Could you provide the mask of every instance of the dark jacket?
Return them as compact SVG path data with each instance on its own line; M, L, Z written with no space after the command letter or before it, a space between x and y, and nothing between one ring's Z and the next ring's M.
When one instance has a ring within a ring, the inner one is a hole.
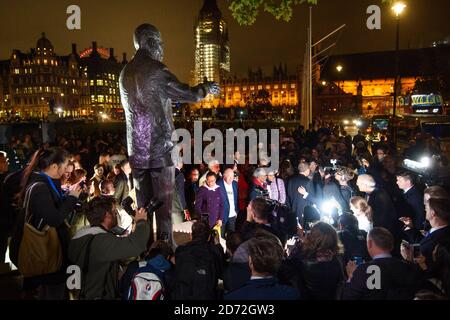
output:
M395 239L399 239L400 235L400 226L394 205L388 193L383 189L376 188L369 196L368 204L372 207L373 213L373 227L381 227L385 228L391 232Z
M224 212L223 213L223 224L224 226L227 222L229 217L230 205L227 193L223 179L221 179L216 183L220 186L220 190L222 195ZM237 214L239 212L238 197L238 185L236 181L232 181L232 185L234 200L234 206Z
M198 193L197 193L195 205L195 210L198 215L205 214L209 214L209 221L210 227L214 227L218 220L223 220L223 205L224 201L219 185L214 191L209 189L205 186L202 187L201 186Z
M299 292L295 288L284 285L280 285L276 277L269 278L249 280L244 286L229 293L224 296L224 300L252 300L256 301L265 300L298 300L300 297Z
M419 190L417 186L413 186L410 190L403 194L403 197L406 203L404 209L405 216L413 218L413 225L417 227L418 229L422 230L425 220L425 211L423 197L423 193Z
M262 229L263 230L271 233L276 236L282 241L285 238L275 224L266 225L253 222L244 221L244 222L241 227L240 232L241 233L243 242L244 242L254 237L254 236L258 229Z
M119 205L121 204L124 199L128 197L129 193L128 178L127 180L126 173L122 172L117 176L115 177L113 182L115 188L114 197Z
M445 240L450 240L450 225L445 227L437 230L431 233L430 233L420 241L420 249L422 253L427 259L427 261L433 261L431 260L432 256L432 253L436 245L444 241Z
M177 168L175 170L175 182L176 192L178 193L179 199L179 205L183 210L187 209L187 205L185 197L185 192L184 188L185 184L185 180L183 172Z
M152 58L152 53L140 48L133 58L122 71L120 77L120 91L126 118L128 152L130 159L131 167L143 169L152 168L160 168L173 165L170 152L174 146L171 138L174 130L172 111L172 102L198 102L206 96L205 91L201 86L192 88L180 82L168 69L164 64Z
M185 182L185 188L184 186L186 204L187 208L191 215L192 216L196 215L195 214L195 201L196 195L199 189L198 181L194 183L188 180L186 181Z
M302 222L305 207L312 204L315 195L313 189L312 182L305 176L300 174L290 178L288 182L287 195L288 203L291 209ZM304 187L309 194L305 200L303 197L298 191L298 189L300 186Z
M343 300L412 300L421 281L421 274L417 266L394 257L383 258L372 260L371 262L362 264L356 269L350 282L347 282L344 289ZM375 272L368 268L371 266L378 266L380 271L380 289L369 289L367 282L375 284L369 277L375 277Z
M450 226L442 228L427 234L428 235L424 237L421 232L417 229L411 229L405 232L407 238L409 243L420 243L420 249L421 253L426 259L426 263L430 271L433 263L432 255L436 245L446 240L450 240Z
M340 189L343 201L343 208L342 206L343 213L350 212L350 205L349 207L350 200L352 197L356 195L356 193L354 189L350 186L349 185L345 186L340 186Z
M14 227L17 223L17 212L14 206L14 199L15 195L21 191L20 184L22 177L23 172L21 169L10 174L5 178L2 191L0 194L0 232L5 235L9 236L12 234Z
M334 300L338 298L345 277L344 273L344 269L341 258L329 252L313 257L305 257L300 243L293 251L286 262L283 267L286 280L287 280L298 288L302 295L302 299L313 300Z
M355 257L361 257L365 261L370 261L371 259L367 249L367 245L366 241L367 233L361 229L356 232L347 230L342 230L338 232L339 238L344 247L344 263L345 265L351 260Z
M30 221L32 225L40 230L46 225L56 228L62 251L63 259L63 263L60 270L56 273L29 278L27 279L28 285L33 286L36 284L43 284L60 283L65 281L66 273L66 269L68 265L68 260L67 256L70 237L70 231L68 226L65 221L74 210L77 202L77 197L69 196L60 197L51 186L47 178L36 173L32 173L29 180L28 187L37 182L38 184L34 187L30 197L29 207ZM23 232L23 227L17 229L12 239L10 256L11 254L12 259L17 259ZM60 180L52 180L57 190L61 193L61 185ZM23 226L25 216L18 217L18 226Z
M226 267L224 271L223 281L225 293L230 292L239 288L243 287L250 279L251 275L251 271L249 267L248 263L236 262L231 261Z
M82 283L82 288L85 293L85 299L114 299L119 296L118 285L119 261L124 259L128 259L139 255L145 251L147 242L150 234L150 226L148 222L141 220L136 225L135 231L126 237L118 237L100 227L91 227L82 229L75 235L70 244L69 251L69 257L72 262L77 265L83 270L84 265L89 242L92 238L91 247L91 253L89 258L88 273L83 275L85 280Z
M175 252L175 270L174 289L171 298L175 300L213 300L217 299L217 288L218 280L223 278L224 253L222 247L218 244L214 244L197 241L192 241L184 245L178 246ZM201 272L198 271L199 264L208 269ZM196 281L202 281L203 283L196 283ZM195 265L192 265L192 261L195 261Z
M251 201L259 197L263 197L268 198L269 193L268 192L268 188L266 184L262 184L259 180L254 177L253 176L249 187L249 199L247 200Z

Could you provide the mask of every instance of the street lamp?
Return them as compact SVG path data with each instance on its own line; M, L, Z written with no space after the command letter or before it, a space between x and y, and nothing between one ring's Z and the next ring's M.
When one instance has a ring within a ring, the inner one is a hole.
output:
M391 9L393 10L397 17L398 17L402 14L404 10L407 6L403 3L402 2L398 2L394 4Z
M394 90L393 113L394 118L396 116L397 98L398 81L399 75L399 49L400 45L399 41L400 35L400 17L404 10L405 10L406 6L403 2L397 2L392 6L391 10L392 9L396 16L397 21L396 38L395 64L395 71Z
M341 73L343 69L343 66L341 65L337 65L336 69L338 73ZM338 89L340 89L341 76L337 77L339 78L338 81Z

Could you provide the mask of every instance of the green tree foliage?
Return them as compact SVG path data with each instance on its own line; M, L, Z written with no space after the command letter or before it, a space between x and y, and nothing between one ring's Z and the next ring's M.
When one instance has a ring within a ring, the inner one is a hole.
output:
M261 8L265 11L270 13L278 20L283 20L287 22L292 18L293 10L294 6L304 3L312 5L316 5L319 0L230 0L231 2L229 8L231 11L233 16L239 24L248 26L254 24ZM390 3L394 0L380 0L384 3Z

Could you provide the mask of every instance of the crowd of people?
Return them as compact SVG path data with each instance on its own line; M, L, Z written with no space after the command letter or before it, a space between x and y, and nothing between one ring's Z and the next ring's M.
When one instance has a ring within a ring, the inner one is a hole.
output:
M421 138L401 155L390 143L369 144L361 132L352 138L333 124L317 122L310 129L280 130L280 167L273 171L268 165L267 156L258 145L259 164L250 164L246 155L235 153L233 163L221 164L216 160L196 165L175 161L175 184L171 220L174 225L190 222L192 226L190 241L182 241L169 235L153 242L151 216L145 209L130 205L136 197L133 179L133 170L128 161L126 145L122 133L99 133L88 135L59 136L54 144L38 146L29 135L22 142L14 138L6 151L0 154L1 199L0 230L0 260L5 262L7 250L11 260L23 274L23 299L107 299L242 300L353 299L450 299L450 204L447 161L436 145ZM41 250L25 241L30 229L44 233L54 231L52 255L48 259L55 265L30 266L25 264L24 250ZM418 147L440 156L433 159L438 178L431 185L412 172L398 167L406 155L413 155ZM67 268L78 264L82 273L80 289L67 288ZM379 270L380 278L368 286L372 273L366 270Z

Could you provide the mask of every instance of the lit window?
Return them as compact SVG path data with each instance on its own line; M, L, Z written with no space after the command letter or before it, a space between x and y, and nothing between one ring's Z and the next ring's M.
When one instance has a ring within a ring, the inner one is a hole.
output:
M46 59L44 59L44 65L47 65L48 64L48 60Z
M102 80L97 80L97 86L103 86L104 85L104 81Z
M15 69L14 72L16 74L20 74L20 69Z
M262 90L263 88L263 86L262 85L258 85L258 90Z
M296 88L296 85L295 84L291 84L291 88Z
M283 84L282 87L284 89L288 88L287 87L287 84Z
M90 85L93 86L94 86L94 80L90 80Z

